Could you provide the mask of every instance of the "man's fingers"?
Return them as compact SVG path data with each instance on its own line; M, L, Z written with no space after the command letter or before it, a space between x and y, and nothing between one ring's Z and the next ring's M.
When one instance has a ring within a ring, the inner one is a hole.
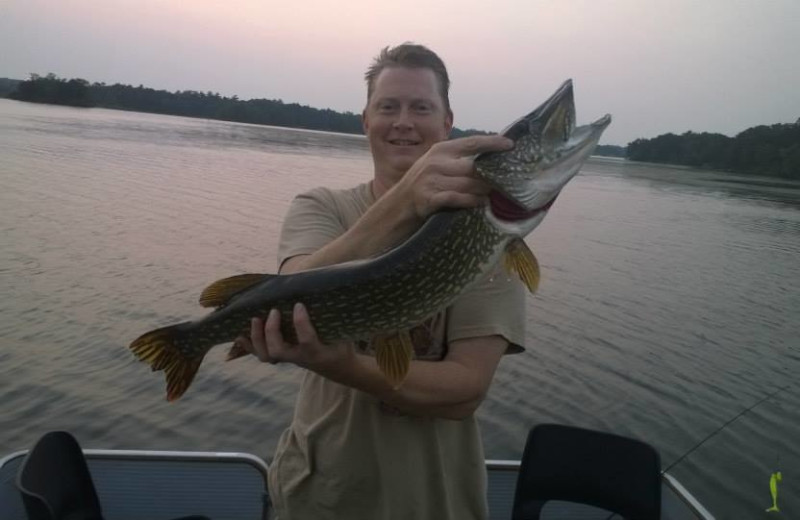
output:
M282 359L283 351L286 346L281 331L281 317L280 312L276 309L272 309L270 312L262 330L263 330L265 342L265 347L271 347L266 349L266 358L262 360L270 363L275 364Z
M280 313L276 309L272 309L269 314L266 322L260 318L251 318L251 341L252 353L258 357L260 361L275 364L280 360L280 351L284 344L280 331Z
M317 342L317 334L312 324L306 308L302 303L296 303L293 312L293 322L297 336L298 344L309 344Z
M250 344L252 348L251 353L257 357L263 362L268 360L269 357L265 341L264 322L262 319L255 317L251 319Z
M253 317L251 320L251 327L250 336L251 344L262 343L264 342L264 322L261 318Z
M479 195L488 195L491 191L491 186L483 180L476 177L449 175L447 176L441 176L436 179L437 187L437 191L445 192L449 191Z
M470 157L484 152L505 151L512 149L514 146L514 141L503 136L499 135L484 135L480 136L471 136L454 139L440 143L441 147L451 151L456 155L462 157Z
M438 207L459 208L470 208L488 204L488 197L484 195L478 195L474 194L449 191L450 192L440 192L433 195L430 201L432 206Z

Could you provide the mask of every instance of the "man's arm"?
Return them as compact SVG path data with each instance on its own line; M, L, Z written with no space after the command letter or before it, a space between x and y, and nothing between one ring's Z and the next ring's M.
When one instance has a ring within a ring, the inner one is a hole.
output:
M440 362L412 360L407 376L400 388L394 389L379 370L373 357L357 354L351 343L328 345L320 343L304 307L297 304L294 313L294 324L298 339L297 345L285 342L281 334L279 312L272 311L266 321L253 318L251 329L251 342L244 346L264 362L291 362L339 383L363 391L408 414L461 420L471 415L485 398L500 359L507 348L508 342L500 336L487 336L457 340L450 343L446 357Z
M489 336L453 341L448 346L448 354L441 362L412 360L407 378L399 389L393 389L378 369L374 357L358 356L360 364L365 365L362 370L328 375L331 379L373 395L390 405L410 415L427 416L458 420L468 417L475 412L487 394L497 366L507 347L507 341L500 336Z
M489 136L474 136L438 143L414 164L398 183L380 195L378 199L350 229L312 254L299 256L286 261L279 267L283 274L350 261L368 258L382 252L399 243L413 233L434 212L446 207L454 208L473 207L485 203L490 187L474 176L473 156L482 152L507 150L513 146L513 141L499 135Z

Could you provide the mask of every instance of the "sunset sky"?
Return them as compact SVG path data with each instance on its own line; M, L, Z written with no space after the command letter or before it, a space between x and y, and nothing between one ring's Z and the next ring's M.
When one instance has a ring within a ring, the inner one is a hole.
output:
M710 131L733 135L753 125L796 121L800 116L800 2L796 0L607 0L447 0L441 1L313 0L0 0L0 76L26 80L29 73L54 73L65 78L81 77L93 82L140 84L159 89L212 91L244 98L270 98L341 111L361 112L366 97L362 74L381 47L409 41L425 44L443 56L452 78L451 98L458 127L496 131L543 100L566 78L574 78L579 123L610 113L615 117L602 142L623 145L638 137L652 137L665 132Z

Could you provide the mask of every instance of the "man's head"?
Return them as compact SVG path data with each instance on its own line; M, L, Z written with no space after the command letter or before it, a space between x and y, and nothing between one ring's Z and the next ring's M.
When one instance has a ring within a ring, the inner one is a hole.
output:
M439 92L446 110L450 112L449 92L450 82L446 66L439 56L425 46L411 43L404 43L394 47L385 47L375 58L365 74L365 79L367 83L367 89L368 103L373 93L376 78L384 69L392 67L417 68L431 69L437 78Z
M436 143L447 139L452 128L453 118L448 99L449 79L444 65L440 58L422 45L404 44L394 48L385 48L375 60L365 75L368 86L368 101L363 113L363 126L370 145L375 167L375 178L384 188L388 188L399 180L412 165Z

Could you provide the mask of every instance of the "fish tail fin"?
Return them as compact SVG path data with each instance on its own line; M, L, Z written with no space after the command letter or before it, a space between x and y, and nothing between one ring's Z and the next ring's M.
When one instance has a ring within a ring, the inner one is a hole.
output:
M144 334L132 342L130 348L140 361L148 363L153 371L163 370L165 372L167 387L167 400L171 402L181 397L189 387L197 372L207 350L203 350L199 356L189 356L181 348L178 342L182 337L187 325L192 322L186 322L154 330Z
M412 340L407 330L399 333L386 336L377 337L373 340L375 347L376 361L380 370L395 389L399 388L407 375L414 352Z

